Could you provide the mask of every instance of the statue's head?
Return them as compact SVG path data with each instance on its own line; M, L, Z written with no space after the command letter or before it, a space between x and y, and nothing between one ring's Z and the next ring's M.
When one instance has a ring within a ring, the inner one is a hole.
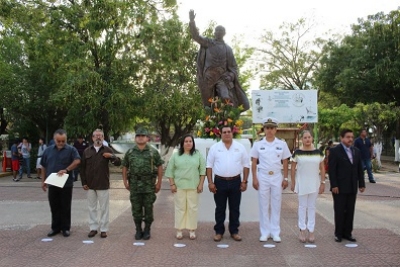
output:
M223 36L224 37L226 32L224 27L220 25L215 28L214 36L216 40L223 40Z

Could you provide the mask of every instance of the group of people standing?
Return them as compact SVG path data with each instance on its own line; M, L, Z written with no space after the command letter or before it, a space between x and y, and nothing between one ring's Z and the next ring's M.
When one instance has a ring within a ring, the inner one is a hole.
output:
M275 242L281 242L280 215L282 200L282 191L289 186L289 162L291 158L291 190L298 194L298 216L299 238L301 242L315 242L315 205L317 196L325 191L325 176L324 155L313 146L313 139L310 131L304 131L301 135L302 147L291 153L286 143L276 137L278 122L275 118L265 118L263 124L265 138L255 143L248 154L244 146L233 139L232 127L226 126L221 127L221 140L210 147L206 160L195 146L195 141L192 135L186 135L181 138L179 150L170 158L165 174L170 184L170 190L174 195L176 239L182 240L187 229L189 239L196 239L198 215L199 194L203 192L203 184L207 178L209 191L213 193L215 205L214 241L218 242L222 240L225 233L225 224L227 204L229 209L229 219L228 230L231 238L236 241L243 240L239 234L241 194L247 190L251 156L252 186L258 193L260 221L260 236L259 241L264 242L270 238ZM127 152L122 160L115 156L110 148L103 145L104 135L102 130L97 129L92 134L93 144L87 147L80 156L76 148L66 143L67 138L65 130L57 130L54 135L55 144L45 149L39 164L43 167L42 178L42 189L47 191L52 215L52 225L48 236L53 236L61 232L66 237L70 235L72 189L74 176L70 175L64 187L60 188L46 184L44 179L52 173L60 175L69 174L79 165L83 189L87 191L90 231L87 237L94 237L100 230L102 238L106 238L109 226L109 161L117 166L122 164L122 177L125 188L130 191L130 197L133 219L136 227L135 240L147 240L151 238L150 230L154 220L153 205L161 188L164 162L157 150L148 143L148 132L144 129L137 129L135 137L135 145ZM341 144L330 149L329 164L329 176L334 206L335 228L335 239L338 243L344 239L356 241L352 234L355 202L357 191L364 192L365 188L362 159L360 151L352 146L354 137L352 130L344 129L341 134ZM98 205L99 203L100 219L98 219Z
M225 230L226 207L229 206L229 221L228 230L232 239L236 241L243 240L239 233L239 223L241 193L247 190L249 172L249 155L252 161L252 181L254 189L258 191L260 221L260 236L259 241L264 242L270 238L275 242L281 242L280 231L280 215L282 199L282 191L288 187L289 159L291 159L291 190L298 194L298 216L299 238L300 242L315 242L315 217L317 196L325 191L325 171L324 154L313 146L313 137L309 131L304 131L301 135L302 147L291 153L286 143L275 137L277 131L278 121L273 118L265 118L263 125L265 138L255 143L248 155L243 145L233 140L232 129L228 127L221 127L221 141L211 146L206 161L195 147L193 136L187 135L182 138L179 151L172 156L167 168L166 175L169 179L171 190L174 194L176 239L183 239L183 228L188 230L190 239L196 239L197 218L199 193L202 193L204 177L207 177L209 190L214 194L215 212L214 241L218 242L222 240ZM346 129L341 132L341 145L331 148L331 155L329 159L329 174L334 204L335 230L335 242L341 242L343 238L355 243L356 239L352 235L355 203L357 191L364 192L365 186L361 153L358 149L352 147L354 137L352 130ZM346 152L351 150L351 154Z
M31 169L30 162L32 146L28 139L29 138L24 137L21 142L17 139L15 139L14 143L11 147L12 166L13 178L13 182L17 182L21 180L23 176L24 170L25 169L28 178L33 178L31 175ZM47 146L46 145L43 138L39 138L39 145L37 153L36 172L37 170L37 179L40 179L41 171L42 166L40 164L40 160L43 153Z

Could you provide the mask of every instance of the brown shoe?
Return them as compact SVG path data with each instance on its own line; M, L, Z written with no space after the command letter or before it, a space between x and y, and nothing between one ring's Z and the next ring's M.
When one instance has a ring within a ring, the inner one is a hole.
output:
M234 239L236 241L241 241L242 239L240 235L238 234L233 234L231 235L232 239Z
M95 236L98 232L97 230L91 230L89 234L88 235L89 238L91 238Z
M107 237L107 233L105 232L101 232L101 236L100 234L101 238L106 238Z
M220 234L216 234L214 237L214 241L217 242L221 241L222 237L222 235Z

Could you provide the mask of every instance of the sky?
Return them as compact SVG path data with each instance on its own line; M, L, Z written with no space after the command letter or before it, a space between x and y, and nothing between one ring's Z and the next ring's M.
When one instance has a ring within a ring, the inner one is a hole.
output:
M284 22L294 22L303 17L309 18L314 17L318 25L316 30L322 33L331 30L336 33L350 33L350 25L357 23L357 18L364 18L382 11L386 13L390 11L395 10L400 6L400 1L396 0L338 0L334 1L320 0L277 0L273 1L269 0L177 0L179 7L178 14L183 21L189 21L189 10L192 9L196 12L196 23L201 33L206 28L210 21L215 21L217 24L225 27L227 32L225 40L232 40L234 35L243 35L247 41L251 43L254 38L258 39L264 30L277 32L279 26Z

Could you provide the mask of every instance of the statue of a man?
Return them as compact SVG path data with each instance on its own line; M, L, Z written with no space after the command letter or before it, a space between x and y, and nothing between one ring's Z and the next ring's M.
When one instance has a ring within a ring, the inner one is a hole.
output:
M231 48L224 42L223 38L225 35L225 28L221 26L216 26L213 39L200 36L194 20L196 15L193 10L190 10L189 15L190 21L189 25L191 34L193 39L200 44L200 48L197 60L197 74L198 84L202 97L202 101L205 106L210 106L209 99L217 96L225 100L229 100L236 107L242 105L245 111L249 109L249 101L238 80L238 74L237 65Z

